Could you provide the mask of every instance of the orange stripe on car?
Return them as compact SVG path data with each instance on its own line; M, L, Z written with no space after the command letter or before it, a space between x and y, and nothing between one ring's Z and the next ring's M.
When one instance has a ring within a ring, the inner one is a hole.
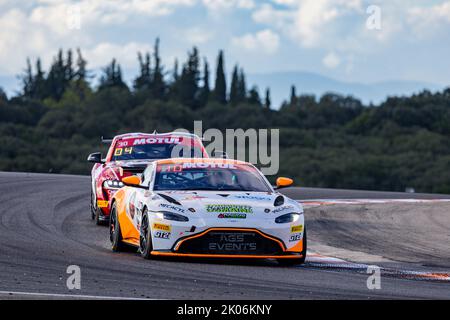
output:
M255 232L266 238L276 242L279 244L283 251L285 251L285 247L282 241L273 237L267 235L256 229L246 228L210 228L200 233L183 239L178 242L175 247L175 250L178 250L181 244L186 241L189 240L200 237L211 231L242 231L246 232L251 231Z
M216 254L189 254L169 252L153 251L152 250L151 255L158 256L162 256L183 257L206 258L241 258L250 259L254 258L263 259L297 259L303 256L301 255L238 255Z

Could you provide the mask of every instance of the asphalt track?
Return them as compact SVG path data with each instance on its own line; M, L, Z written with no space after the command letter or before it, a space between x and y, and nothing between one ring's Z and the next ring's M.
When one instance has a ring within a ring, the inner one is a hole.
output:
M308 262L302 267L281 267L270 261L252 262L188 260L143 260L136 252L114 253L110 250L107 228L95 226L89 215L89 177L79 176L13 173L0 173L0 298L39 298L43 299L82 298L210 299L410 299L450 299L450 283L411 280L393 277L382 277L381 290L368 290L366 283L368 275L351 271L322 268ZM411 198L411 195L368 192L340 191L301 188L286 190L288 194L296 199L351 198ZM66 272L68 265L78 265L81 270L81 290L69 290L65 284L68 276ZM320 231L331 233L330 226L315 224L311 223L312 235L320 237ZM441 198L434 195L414 195L425 198ZM339 238L334 238L334 245L339 246Z

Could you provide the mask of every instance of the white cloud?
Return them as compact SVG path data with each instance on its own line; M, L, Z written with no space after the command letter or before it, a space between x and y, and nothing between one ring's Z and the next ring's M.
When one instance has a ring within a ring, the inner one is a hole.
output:
M98 30L101 26L117 25L127 22L136 15L151 17L171 14L175 8L182 6L192 6L199 0L128 0L100 1L82 0L78 1L66 0L36 0L34 4L9 0L0 0L0 40L0 61L4 62L0 66L0 74L5 75L17 74L24 67L27 56L33 59L42 56L44 68L50 63L52 57L59 48L74 48L80 46L84 52L88 52L93 56L93 60L89 62L89 67L97 65L96 57L101 53L109 57L115 55L123 60L123 64L129 63L131 59L136 59L136 51L132 51L143 46L135 42L130 42L124 45L109 43L99 43ZM74 7L80 8L81 30L70 28L68 23ZM106 63L104 58L101 63ZM10 6L14 9L6 9Z
M407 20L413 31L415 35L421 38L429 35L436 32L443 27L450 23L450 1L446 1L446 2L429 7L420 7L418 6L410 8L407 13L408 13ZM446 33L448 34L448 29L446 29Z
M86 58L89 63L89 68L95 68L102 67L109 62L114 58L119 62L121 66L127 68L135 66L137 63L137 52L152 52L152 45L145 43L130 42L125 44L118 44L106 42L97 45L91 49L85 50L84 54Z
M322 61L325 67L326 66L328 68L333 69L339 66L341 61L340 60L339 56L333 52L330 52L324 57Z
M326 36L333 32L333 25L337 19L342 18L353 13L363 12L362 3L358 0L353 0L349 1L343 0L337 0L333 1L329 0L303 0L299 5L295 20L293 34L304 47L313 47L321 45L323 42L329 40Z
M258 23L270 25L274 27L287 33L292 26L291 26L295 18L295 13L291 10L281 10L275 9L272 5L265 3L252 13L252 20Z
M183 39L188 43L192 45L199 45L205 43L211 39L213 37L214 33L211 31L198 27L193 27L183 32L184 36Z
M229 10L233 8L244 9L252 9L256 6L254 0L202 0L203 5L204 5L210 10L214 12L221 12L225 10Z
M273 54L277 52L279 48L280 44L280 38L278 34L269 29L265 29L255 34L246 34L240 37L232 38L232 45L236 47L244 49L250 51L260 52L262 51L268 54Z

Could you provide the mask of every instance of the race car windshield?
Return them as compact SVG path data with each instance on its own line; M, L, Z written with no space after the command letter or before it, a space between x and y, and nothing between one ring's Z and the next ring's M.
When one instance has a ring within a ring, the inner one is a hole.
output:
M154 190L166 191L169 190L199 190L222 191L242 191L265 192L271 192L270 188L261 175L253 166L238 164L225 164L189 163L181 164L166 164L158 165L156 172Z
M202 157L202 150L198 147L189 147L178 150L173 148L179 145L175 144L144 144L140 145L136 145L129 147L117 147L114 151L112 159L114 161L130 160L163 159L177 157L191 158L198 157Z

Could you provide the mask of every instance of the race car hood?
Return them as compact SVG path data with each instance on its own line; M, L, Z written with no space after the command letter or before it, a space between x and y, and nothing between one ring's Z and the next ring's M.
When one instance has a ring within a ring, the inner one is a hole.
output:
M282 196L276 193L256 192L225 192L200 191L196 192L157 192L169 204L169 208L180 207L188 213L192 213L196 216L200 216L204 218L210 218L214 217L221 218L237 218L245 216L247 219L256 218L270 218L278 213L297 212L302 210L298 203ZM275 206L275 200L281 197L283 198L282 204Z
M120 167L125 173L127 173L122 176L127 176L131 174L134 174L141 173L146 169L147 165L155 160L150 159L147 159L143 160L131 160L115 161L110 163L109 166L110 168L120 175Z

